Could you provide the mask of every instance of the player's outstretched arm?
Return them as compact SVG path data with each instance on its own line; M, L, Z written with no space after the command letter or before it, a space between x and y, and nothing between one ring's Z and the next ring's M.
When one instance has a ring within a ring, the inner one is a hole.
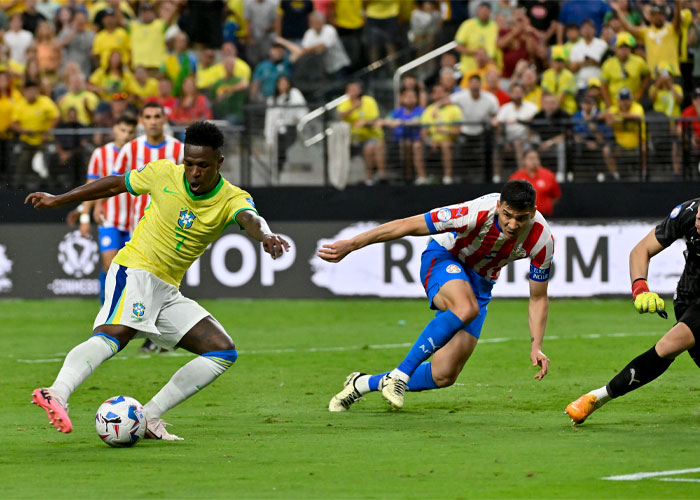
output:
M396 220L383 224L356 236L348 240L340 240L330 244L326 244L322 246L317 255L324 260L331 262L338 262L351 252L359 249L374 243L384 242L394 240L406 236L425 236L430 234L423 215L418 215L410 217Z
M43 192L35 192L28 195L25 200L25 204L31 202L34 208L41 210L47 208L56 208L68 204L110 197L127 191L124 176L115 175L111 175L102 178L90 183L80 186L66 193L59 195L54 195Z
M284 252L289 250L289 243L282 237L272 232L264 218L250 210L242 210L236 217L238 224L253 238L261 242L265 251L275 259L281 256Z
M529 325L531 341L531 349L530 358L533 366L539 366L540 370L533 378L540 380L548 373L549 359L541 350L547 322L549 306L548 293L547 295L548 281L538 281L530 280L529 321Z
M665 305L663 300L655 293L650 291L646 280L648 273L650 259L664 249L658 240L655 233L655 229L652 229L633 249L630 254L629 261L630 276L632 287L632 291L635 309L640 313L655 312L664 317L665 313Z

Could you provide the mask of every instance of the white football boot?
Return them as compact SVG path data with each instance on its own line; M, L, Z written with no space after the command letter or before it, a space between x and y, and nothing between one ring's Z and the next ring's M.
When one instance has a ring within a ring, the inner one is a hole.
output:
M355 381L361 376L367 375L365 373L357 372L352 372L347 377L344 383L344 388L330 400L329 407L329 412L343 412L348 410L353 403L362 399L362 395L360 393L355 387Z
M172 441L181 440L185 439L170 433L164 428L168 424L159 418L147 418L147 429L144 438L147 439L170 440Z
M394 409L401 409L404 404L404 396L408 383L397 376L392 377L391 374L386 374L382 379L380 383L381 387L382 396Z

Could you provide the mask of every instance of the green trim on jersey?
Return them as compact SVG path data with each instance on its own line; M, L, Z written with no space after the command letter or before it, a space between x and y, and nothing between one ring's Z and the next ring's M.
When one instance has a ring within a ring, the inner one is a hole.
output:
M197 195L192 192L187 181L185 173L183 176L183 181L186 191L188 195L191 199L196 201L205 200L209 199L215 196L220 191L224 184L224 178L220 175L219 181L215 187L210 191L206 193L201 195Z
M137 193L132 187L129 180L130 175L132 171L132 169L125 174L125 183L127 191L131 194L135 196L138 196L142 193Z
M233 224L237 224L241 230L245 230L244 229L238 222L236 218L238 214L242 211L244 211L248 210L253 211L256 215L260 215L259 214L255 208L249 207L251 208L241 208L237 210L234 214L233 219L227 223L225 227L227 227Z

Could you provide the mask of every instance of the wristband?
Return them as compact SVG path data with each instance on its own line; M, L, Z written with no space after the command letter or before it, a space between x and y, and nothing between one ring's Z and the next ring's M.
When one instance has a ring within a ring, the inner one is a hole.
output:
M648 285L645 278L638 278L633 281L632 287L632 291L633 299L637 299L635 298L642 293L648 293L649 291Z
M89 224L91 221L90 215L87 213L82 213L79 218L80 225L81 224Z
M76 208L76 210L77 212L82 214L84 212L84 208L83 204L79 204Z

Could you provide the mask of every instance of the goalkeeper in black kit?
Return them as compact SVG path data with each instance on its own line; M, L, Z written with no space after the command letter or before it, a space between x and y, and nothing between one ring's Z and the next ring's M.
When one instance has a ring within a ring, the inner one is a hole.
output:
M700 197L675 206L667 217L638 243L630 253L630 274L634 304L639 313L657 313L666 318L664 301L655 293L650 291L646 281L650 259L679 239L684 239L687 246L685 253L686 264L677 286L673 304L677 323L650 349L634 359L604 386L581 396L566 407L566 412L575 424L581 424L594 411L612 399L617 398L650 382L664 373L678 355L686 351L700 368L699 342L700 338L700 214L698 210Z

